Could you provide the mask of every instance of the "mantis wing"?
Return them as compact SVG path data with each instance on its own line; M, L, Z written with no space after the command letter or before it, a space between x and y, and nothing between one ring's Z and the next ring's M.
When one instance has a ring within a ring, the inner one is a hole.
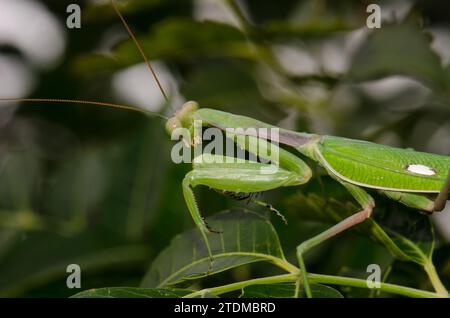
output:
M371 188L407 192L438 193L446 181L450 166L450 157L381 145L369 142L329 136L323 136L317 145L319 160L324 165L334 174L340 178L353 184Z

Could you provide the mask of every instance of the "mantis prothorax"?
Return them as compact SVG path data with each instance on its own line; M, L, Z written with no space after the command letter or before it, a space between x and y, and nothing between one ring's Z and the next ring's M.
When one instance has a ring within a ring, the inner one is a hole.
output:
M404 149L395 148L368 142L331 136L325 136L280 129L279 138L280 143L294 148L304 156L309 158L321 165L330 176L345 187L361 207L361 210L316 236L300 244L297 248L297 256L300 268L297 293L302 285L308 297L312 296L307 277L303 256L308 250L341 232L369 218L375 205L374 199L367 193L365 189L373 189L409 207L430 213L444 209L450 187L450 157ZM208 233L212 232L202 217L194 196L193 188L200 185L229 193L256 193L282 187L302 185L308 182L312 175L312 171L300 157L271 143L271 139L249 134L244 142L237 140L238 145L251 153L256 145L278 150L279 155L277 164L279 168L274 174L261 174L261 170L269 164L249 160L230 164L226 157L219 155L203 154L193 160L193 168L185 177L182 183L184 197L189 211L206 244L210 257L212 253L208 241ZM166 122L166 129L170 134L178 128L185 128L191 131L195 129L194 123L197 119L207 126L215 127L224 131L230 128L277 128L251 118L205 108L199 108L197 102L188 102ZM0 99L20 101L85 103L145 112L141 109L128 106L99 102L47 99ZM112 0L113 6L147 64L165 97L165 94L135 37ZM437 291L447 297L447 292L443 286ZM190 140L191 145L199 141ZM435 199L429 199L431 195L436 195ZM236 137L228 132L227 136Z

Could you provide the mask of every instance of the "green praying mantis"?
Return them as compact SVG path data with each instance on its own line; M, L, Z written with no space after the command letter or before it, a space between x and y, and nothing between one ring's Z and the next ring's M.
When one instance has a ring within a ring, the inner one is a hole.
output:
M313 160L325 169L328 175L344 186L361 207L361 210L316 236L300 244L297 248L297 255L302 277L301 281L308 297L312 296L306 274L306 269L303 256L308 250L343 231L369 218L375 205L374 200L365 189L374 189L394 200L414 209L430 213L444 209L450 187L450 157L381 145L364 141L332 136L325 136L280 129L279 142L295 149L303 155ZM261 174L262 169L268 164L249 161L242 163L227 164L227 159L220 156L208 160L198 157L194 159L193 170L186 175L183 181L183 191L187 205L194 221L207 242L206 233L213 232L204 221L197 206L192 188L201 185L228 192L251 193L266 191L281 187L302 185L309 181L312 175L311 170L301 158L282 148L276 148L279 153L278 170L272 174ZM196 102L186 102L181 110L168 120L166 127L170 133L181 126L192 131L195 119L203 124L225 130L229 128L274 128L274 126L246 117L227 113L212 109L199 109ZM237 138L240 147L250 152L258 146L268 148L266 136L248 136L247 141ZM428 197L433 194L438 194L434 200ZM276 145L271 144L272 152Z
M237 196L261 192L283 187L299 186L308 182L312 176L311 168L302 160L301 156L311 159L323 168L329 176L342 185L362 208L357 212L316 236L300 244L297 248L297 257L300 269L297 285L297 296L302 287L308 297L312 296L311 290L303 257L305 253L315 246L369 218L375 206L374 200L367 190L375 190L386 196L411 208L429 213L443 210L450 190L450 157L411 150L396 148L369 142L332 136L326 136L283 129L251 118L206 108L199 108L198 103L190 101L184 104L166 123L166 129L171 136L177 129L186 129L193 133L191 139L184 142L189 146L197 146L201 141L196 133L196 122L201 122L202 127L213 127L222 131L241 148L257 156L261 155L253 149L270 149L270 152L277 152L277 158L269 163L251 160L232 162L226 156L218 154L201 154L193 159L193 169L187 173L182 182L182 188L187 207L195 224L202 236L212 261L213 257L209 244L208 235L213 235L216 231L210 228L203 218L197 205L193 189L198 186L204 186ZM0 99L4 101L58 102L81 103L146 112L138 108L110 103L55 99ZM230 128L257 129L278 129L278 137L276 141L264 134L244 133L245 138L237 138L239 134L230 132ZM129 28L113 0L112 5L140 52L162 92L167 97L133 33ZM271 173L261 172L272 165L276 165L277 169ZM278 143L294 149L298 154L280 147ZM437 292L447 296L447 291L443 287Z

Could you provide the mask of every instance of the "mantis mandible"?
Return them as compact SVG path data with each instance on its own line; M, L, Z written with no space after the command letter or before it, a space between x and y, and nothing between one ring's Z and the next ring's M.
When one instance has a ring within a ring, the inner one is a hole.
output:
M308 281L306 268L303 256L308 250L343 231L362 222L370 217L375 204L374 200L366 190L372 189L411 208L430 213L444 209L450 187L450 157L381 145L369 142L338 137L296 132L291 130L279 129L279 143L293 148L303 156L308 157L324 168L328 175L344 187L361 207L359 211L316 236L300 244L297 248L297 255L300 271L297 287L297 296L301 285L308 297L313 296ZM311 169L298 155L277 146L268 137L248 134L245 142L236 138L237 145L251 153L255 146L271 147L279 152L278 162L271 162L279 167L273 174L261 174L261 168L267 167L268 164L250 160L229 164L223 155L202 154L194 159L192 170L187 173L182 183L184 197L189 211L204 240L211 259L212 255L208 240L208 233L214 232L206 223L202 217L194 196L193 188L200 185L237 195L257 193L283 187L297 186L307 183L313 175ZM171 135L178 127L194 131L194 121L201 121L203 125L217 128L225 132L230 128L279 128L254 119L207 108L199 108L198 103L190 101L184 104L180 110L167 120L166 129ZM144 112L148 111L130 106L99 102L53 99L0 99L5 101L82 103ZM167 98L151 66L133 33L129 28L113 0L111 3L148 66L163 95ZM187 145L196 145L199 140L188 140ZM444 295L448 295L444 287L437 291ZM227 136L233 138L237 136L227 132Z

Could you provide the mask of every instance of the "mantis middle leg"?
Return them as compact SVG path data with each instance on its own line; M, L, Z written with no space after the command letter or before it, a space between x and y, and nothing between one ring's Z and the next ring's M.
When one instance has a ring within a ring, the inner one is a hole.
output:
M342 232L364 221L369 218L375 205L372 197L363 189L349 183L338 180L349 192L361 206L361 210L341 221L327 230L300 244L297 248L297 257L300 268L301 275L297 281L296 288L296 297L299 297L300 293L300 287L302 284L307 297L312 298L312 293L308 281L306 267L303 259L303 255L312 248Z
M448 196L450 189L450 171L448 176L441 190L434 201L428 198L426 195L422 194L381 190L380 192L392 199L397 201L409 207L430 213L442 211L445 207Z

